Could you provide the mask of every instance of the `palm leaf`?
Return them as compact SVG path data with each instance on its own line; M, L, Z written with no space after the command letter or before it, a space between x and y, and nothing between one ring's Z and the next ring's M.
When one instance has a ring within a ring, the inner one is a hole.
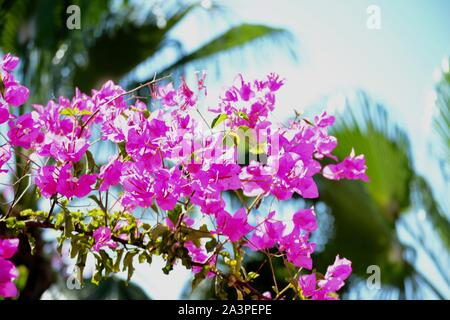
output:
M204 64L208 61L215 59L219 55L230 53L236 50L240 50L250 45L253 46L259 41L270 40L271 46L264 47L260 55L266 53L274 48L288 49L292 57L296 57L295 53L292 49L293 36L289 32L284 29L271 27L270 26L254 24L241 24L231 28L224 33L213 39L193 52L183 56L173 64L167 67L159 73L164 75L193 63L197 65Z
M194 9L199 5L195 4L181 8L172 16L168 20L165 28L159 28L152 19L148 19L143 25L138 25L133 21L126 20L116 30L108 32L104 32L94 40L87 50L87 65L76 69L74 76L74 81L77 86L84 90L91 88L108 79L118 81L138 65L156 53L164 46L167 35L173 27Z
M347 105L343 114L337 116L338 120L331 133L340 141L335 153L341 159L348 156L352 147L359 154L365 154L370 183L354 181L341 181L337 182L320 179L319 183L321 200L328 206L334 219L335 235L326 246L324 252L318 256L321 261L329 263L334 255L339 253L352 259L355 273L362 277L366 277L366 270L369 265L378 265L383 271L382 282L403 288L404 279L410 275L413 270L409 263L403 260L402 253L403 249L397 237L395 225L398 218L410 205L410 189L411 179L414 172L411 164L410 145L406 134L391 122L384 107L373 102L364 93L359 92L354 100L347 100Z
M427 212L430 220L436 227L443 243L448 245L450 225L447 217L443 214L426 181L417 174L413 166L409 140L406 134L390 120L384 107L370 100L366 94L359 92L354 100L348 100L344 112L340 115L332 133L338 138L339 144L335 153L341 158L346 157L353 146L357 154L365 154L370 182L366 183L351 181L334 182L323 179L319 181L321 200L329 207L334 218L335 236L327 245L324 252L318 256L323 260L328 260L338 252L352 259L355 273L361 277L367 277L365 268L371 264L379 265L383 273L382 282L400 288L400 296L405 296L405 283L417 281L421 271L411 262L403 257L407 250L416 250L401 243L397 235L397 226L401 217L424 208ZM434 253L426 247L427 253L440 271L445 273L440 261L434 258ZM435 291L439 298L440 293Z
M433 122L434 128L440 139L439 148L439 153L441 157L442 167L447 174L450 169L450 71L447 67L442 69L442 79L436 86L436 95L437 99L436 101L437 115L434 117ZM448 66L450 63L450 58L446 58L443 63Z

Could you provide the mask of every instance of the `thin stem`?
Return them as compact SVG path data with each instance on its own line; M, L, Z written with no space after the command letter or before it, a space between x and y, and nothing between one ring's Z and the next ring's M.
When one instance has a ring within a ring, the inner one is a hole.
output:
M171 77L171 75L167 75L158 79L154 79L130 90L117 95L103 103L100 104L97 108L90 116L81 126L80 132L79 133L78 138L81 138L83 132L85 128L95 117L100 111L100 107L104 105L106 105L123 96L132 93L141 89L147 87L152 84L167 78Z
M238 190L234 190L235 193L243 206L246 208L247 212L249 212L249 208L247 204L242 196L239 192Z
M274 299L275 300L279 299L283 294L284 293L289 289L292 287L291 283L290 283L285 287L278 293Z
M279 294L279 290L276 278L276 276L272 261L272 258L268 252L266 252L267 257L268 257L270 269L271 269L272 276L275 288L276 293L277 295Z
M57 202L57 194L56 194L51 197L53 197L53 201L49 212L46 220L48 222L50 222L51 217L54 210L55 206Z
M261 194L262 195L258 195L248 208L247 210L249 214L251 210L258 204L261 199L262 199L263 195Z

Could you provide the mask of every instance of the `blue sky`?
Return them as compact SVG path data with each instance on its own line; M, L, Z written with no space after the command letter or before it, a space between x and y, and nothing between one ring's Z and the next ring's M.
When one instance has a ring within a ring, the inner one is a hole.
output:
M357 88L363 89L387 107L390 116L408 132L413 142L415 164L420 171L429 173L431 181L444 196L448 191L443 186L436 163L429 161L429 148L433 141L429 139L429 124L433 110L430 99L435 80L434 76L444 57L450 55L450 1L442 0L427 1L423 0L280 0L276 1L252 0L230 0L221 2L230 9L227 18L215 17L213 23L200 12L189 17L187 21L172 36L180 40L188 51L202 45L204 41L223 31L229 23L247 22L267 24L288 29L297 38L293 46L299 58L297 62L287 57L286 52L278 47L261 45L258 49L244 54L245 59L239 59L235 54L229 59L224 58L220 64L220 81L212 75L209 80L209 94L204 107L215 103L224 84L231 84L236 74L241 72L247 78L261 77L270 72L276 72L286 78L286 87L279 93L278 108L274 116L281 120L292 113L292 107L307 111L320 104L322 108L338 105L340 95ZM154 298L178 298L189 273L180 268L167 277L159 271L160 266L152 265L138 270L139 281ZM381 30L369 30L366 25L368 17L366 10L371 5L378 5L381 11ZM162 60L170 58L167 54Z

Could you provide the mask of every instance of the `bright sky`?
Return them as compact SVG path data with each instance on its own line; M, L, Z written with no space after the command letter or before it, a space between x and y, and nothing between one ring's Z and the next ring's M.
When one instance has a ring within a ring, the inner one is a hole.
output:
M252 0L230 0L225 3L231 10L227 20L215 17L213 25L200 13L189 17L187 22L173 34L180 39L188 50L196 48L225 28L227 21L235 23L240 21L267 24L288 29L296 36L295 48L299 59L298 63L287 57L286 52L276 46L262 45L256 50L246 53L244 64L235 54L232 59L220 61L220 84L231 84L236 74L241 72L248 79L262 77L270 72L276 72L286 78L287 83L279 95L276 117L282 119L292 113L292 108L303 109L324 102L324 98L357 88L364 89L374 98L384 104L395 121L408 131L414 143L415 161L421 172L432 172L432 181L439 185L439 175L435 165L430 166L428 154L430 141L426 140L432 111L429 101L434 82L433 75L444 57L450 54L450 1L442 0L339 0L282 0L274 1ZM166 277L160 270L161 266L139 267L139 283L144 286L153 298L178 298L190 273L179 268ZM366 11L370 5L378 5L381 11L381 30L369 30L366 23L369 16ZM209 96L206 104L214 104L222 87L213 75L209 81Z

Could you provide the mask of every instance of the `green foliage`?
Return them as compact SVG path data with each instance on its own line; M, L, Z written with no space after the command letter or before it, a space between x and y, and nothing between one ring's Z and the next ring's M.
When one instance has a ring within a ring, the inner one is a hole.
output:
M444 68L443 69L441 74L442 76L440 81L436 85L435 91L436 93L436 102L435 107L437 111L433 119L433 126L440 140L437 148L441 161L444 174L446 174L447 182L450 174L450 71L448 68L450 62L450 58L446 58L442 63L448 67Z
M213 120L211 126L212 130L213 129L217 126L222 122L226 120L227 118L228 120L228 115L226 114L220 114L214 119Z
M217 57L217 55L233 51L255 43L260 40L269 40L273 43L278 43L280 44L279 48L285 48L290 49L293 39L290 33L283 29L270 27L265 25L251 24L245 24L245 23L233 27L193 52L184 56L160 73L165 74L191 63L199 64ZM295 54L291 51L292 56L295 57Z

